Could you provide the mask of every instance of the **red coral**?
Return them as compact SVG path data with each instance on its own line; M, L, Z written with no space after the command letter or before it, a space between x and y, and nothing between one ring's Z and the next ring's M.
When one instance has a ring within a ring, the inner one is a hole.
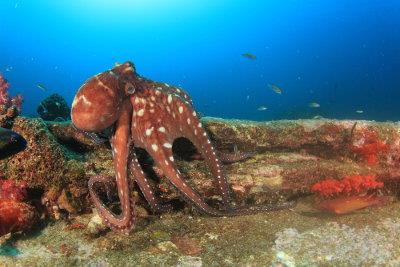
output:
M12 232L22 231L30 229L37 221L38 217L35 209L31 206L23 202L12 200L6 200L2 199L0 202L0 236Z
M354 175L352 176L347 176L340 180L333 179L329 178L313 185L310 191L317 193L323 197L331 197L336 196L342 194L348 195L352 195L364 193L372 189L382 188L384 183L376 181L376 177L373 175L368 175L364 176L358 175Z
M38 217L35 208L28 204L23 202L27 197L27 184L24 182L17 182L13 180L0 180L0 236L12 232L21 231L30 229L37 221Z
M21 111L22 109L23 98L20 94L11 98L9 95L8 90L10 86L6 79L0 74L0 106L3 106L1 110L4 110L3 113L9 109L16 109L18 112L17 116ZM9 114L12 111L8 111Z
M9 102L9 96L8 91L9 85L7 81L6 81L2 75L0 75L0 105L7 105Z
M13 180L0 180L0 199L8 199L18 201L23 201L25 200L27 196L27 192L26 187L27 189L27 183L23 181L21 182L17 182Z
M384 142L380 140L377 133L372 131L366 130L363 134L363 140L362 144L352 145L351 150L356 153L360 155L368 165L375 165L379 162L378 159L378 154L381 152L387 151L388 147L387 146Z

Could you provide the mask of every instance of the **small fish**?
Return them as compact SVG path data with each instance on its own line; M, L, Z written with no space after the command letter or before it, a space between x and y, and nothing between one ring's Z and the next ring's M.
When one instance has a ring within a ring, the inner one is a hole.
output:
M361 114L365 111L362 110L356 110L356 113Z
M44 85L39 83L38 85L37 83L37 87L43 91L46 91L47 89Z
M311 108L319 108L320 106L320 104L315 102L311 102L311 104L310 102L308 106Z
M261 106L256 109L259 111L264 111L268 109L266 106Z
M15 132L11 130L0 127L0 159L4 159L12 155L25 149L27 144L26 140L20 135Z
M283 90L281 88L274 84L268 84L268 85L274 92L278 94L282 94Z
M241 55L244 57L252 60L256 60L258 58L253 54L249 53L245 53Z
M322 119L324 118L320 115L317 115L312 118L314 119Z
M6 67L5 71L8 72L12 71L13 67L11 66L7 66L9 67Z

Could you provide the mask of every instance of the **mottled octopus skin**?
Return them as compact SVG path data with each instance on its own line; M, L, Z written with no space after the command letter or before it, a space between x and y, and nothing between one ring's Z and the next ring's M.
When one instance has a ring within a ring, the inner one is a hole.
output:
M129 154L131 154L130 161L130 170L146 199L154 211L161 211L165 208L156 200L151 186L139 164L134 150L130 149L131 145L145 149L151 156L169 180L182 194L188 200L205 213L216 216L221 216L253 213L259 211L268 211L290 207L291 203L283 204L279 206L267 206L253 210L231 210L230 205L230 190L226 179L222 171L221 163L192 105L192 101L186 92L178 88L148 80L137 75L132 62L126 62L91 78L84 83L78 91L72 104L71 115L72 121L75 127L81 130L89 132L100 132L111 126L115 125L115 131L110 140L112 148L118 193L121 204L121 214L117 215L110 211L101 201L94 191L93 184L107 182L109 178L101 177L92 177L89 181L89 190L95 206L106 225L113 229L127 234L132 230L135 220L135 212L133 199L131 193L127 170ZM198 149L204 158L213 175L226 210L217 210L208 205L185 181L175 165L172 149L173 140L180 137L188 138Z

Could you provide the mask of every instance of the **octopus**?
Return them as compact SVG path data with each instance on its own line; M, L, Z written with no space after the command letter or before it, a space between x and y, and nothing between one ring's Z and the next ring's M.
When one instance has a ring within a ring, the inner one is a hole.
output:
M131 184L129 180L129 174L133 177L145 198L154 212L162 212L169 208L167 204L162 204L155 196L155 192L140 165L134 148L144 148L152 158L157 166L184 198L204 213L214 216L226 216L276 210L290 207L293 204L288 202L277 205L268 205L252 209L234 209L231 205L230 189L226 178L223 173L221 161L218 157L218 153L214 148L193 106L192 100L184 90L164 83L155 82L138 75L132 62L116 65L111 69L96 75L87 80L79 89L73 101L71 112L71 116L74 127L82 131L93 134L102 132L107 129L114 128L109 139L112 151L115 177L94 176L90 178L88 183L90 195L97 210L104 223L111 229L128 235L134 227L136 218L134 200L131 194ZM176 166L172 149L174 140L182 137L187 138L199 150L214 178L224 207L222 210L214 208L205 202L201 196L188 184ZM96 193L95 184L108 183L115 180L121 209L120 214L116 214L108 208ZM243 159L246 155L237 154L232 156L224 156L224 161L234 161Z

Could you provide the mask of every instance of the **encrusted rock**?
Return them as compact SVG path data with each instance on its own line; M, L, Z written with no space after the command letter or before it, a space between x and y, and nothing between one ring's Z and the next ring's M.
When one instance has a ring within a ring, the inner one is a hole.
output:
M205 118L203 122L212 139L217 151L232 152L235 146L242 152L258 152L254 157L246 161L225 165L225 172L239 204L254 204L273 203L309 193L312 185L328 177L336 179L349 175L376 175L378 180L385 182L400 176L398 169L400 162L397 151L400 151L400 125L396 123L383 123L364 121L317 120L276 121L270 122L254 122ZM112 156L108 142L98 145L83 133L73 128L69 122L58 123L28 118L20 117L15 120L13 130L21 134L28 142L27 149L7 159L0 162L0 170L7 178L24 180L32 188L45 195L49 192L54 192L54 197L45 197L50 207L58 206L70 212L91 211L91 202L87 188L88 178L95 175L114 175ZM201 196L209 200L218 199L213 180L204 161L198 160L190 160L190 154L197 153L190 142L184 142L180 139L174 142L173 149L178 167L188 183L194 186ZM142 150L138 150L139 158L149 180L160 194L162 200L178 199L179 195L166 178L158 182L156 175L163 176L162 172L153 169L154 164ZM145 202L141 197L136 204L141 205Z

